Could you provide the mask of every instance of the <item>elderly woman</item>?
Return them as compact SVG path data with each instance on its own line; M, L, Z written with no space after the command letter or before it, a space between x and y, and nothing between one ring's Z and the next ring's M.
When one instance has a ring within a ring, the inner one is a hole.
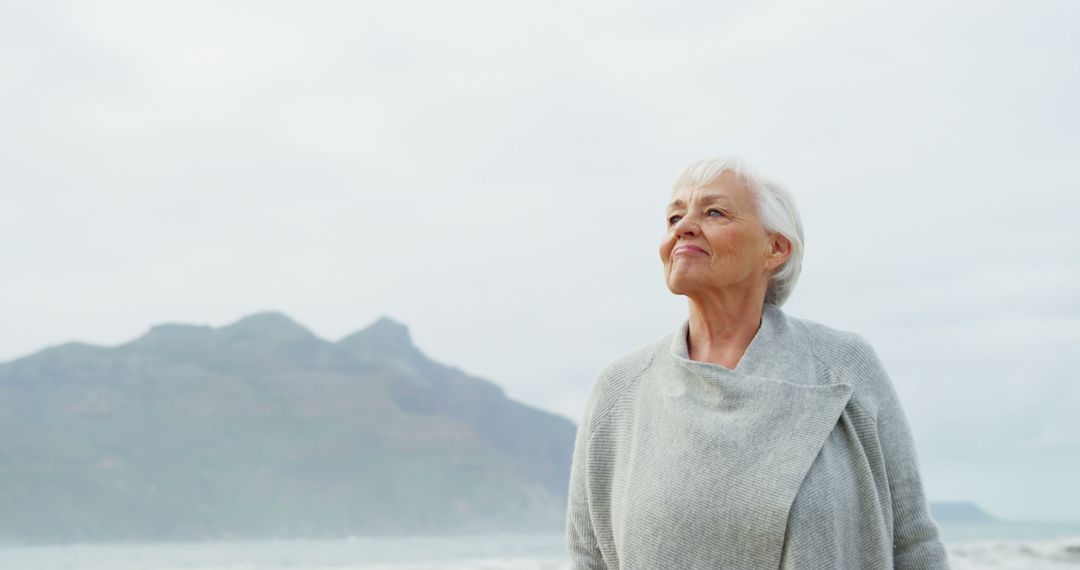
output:
M947 569L946 553L925 500L912 438L897 395L872 348L859 336L787 316L781 309L800 273L803 245L801 225L791 195L734 158L692 163L678 175L666 214L667 229L659 249L668 288L689 300L689 318L676 332L616 359L598 375L579 426L572 465L566 534L573 569L674 569Z

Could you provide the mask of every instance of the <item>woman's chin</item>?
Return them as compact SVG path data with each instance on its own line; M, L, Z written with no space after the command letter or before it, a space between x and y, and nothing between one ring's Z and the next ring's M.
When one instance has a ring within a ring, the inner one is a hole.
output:
M680 295L687 295L700 287L701 284L696 282L696 280L676 277L668 280L667 284L669 289L673 294Z

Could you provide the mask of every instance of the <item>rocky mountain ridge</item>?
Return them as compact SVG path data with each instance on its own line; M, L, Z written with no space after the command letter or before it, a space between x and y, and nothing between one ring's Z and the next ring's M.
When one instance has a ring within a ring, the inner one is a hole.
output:
M564 418L509 400L499 386L428 358L412 343L407 327L386 317L336 342L325 341L280 312L257 313L222 328L164 323L131 342L109 348L69 342L0 365L0 541L153 540L240 537L304 537L526 529L557 529L561 526L575 426Z

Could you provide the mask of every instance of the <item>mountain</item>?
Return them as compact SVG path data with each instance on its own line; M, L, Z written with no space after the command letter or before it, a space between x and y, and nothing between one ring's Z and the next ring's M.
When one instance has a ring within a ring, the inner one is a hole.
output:
M428 358L412 343L407 327L386 317L336 342L321 339L282 313L266 311L219 328L176 324L157 325L132 342L109 348L70 342L0 365L0 541L151 540L332 536L562 528L575 426L566 419L508 399L500 387Z
M997 519L988 514L975 504L970 502L931 502L930 507L933 518L940 523L972 523L995 522Z

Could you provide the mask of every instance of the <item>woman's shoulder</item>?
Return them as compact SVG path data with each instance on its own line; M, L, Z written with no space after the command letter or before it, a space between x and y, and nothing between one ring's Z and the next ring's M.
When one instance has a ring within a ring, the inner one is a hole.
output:
M657 353L670 343L670 334L639 346L612 359L597 374L595 385L595 390L621 392L626 384L634 382L649 368L656 357Z
M875 349L865 337L857 333L828 326L812 320L787 317L793 328L798 330L805 339L820 374L826 377L828 382L851 384L853 391L852 398L857 403L872 412L877 409L883 399L891 398L894 388Z
M659 351L670 344L671 334L665 336L646 343L632 349L610 360L598 373L598 380L609 380L630 375L636 375L649 367Z
M788 316L787 318L793 328L797 330L806 340L815 358L827 364L840 365L850 364L867 360L877 360L876 354L871 344L861 335L857 333L825 325L813 320Z
M671 335L667 335L639 346L616 357L601 368L594 381L588 403L589 413L593 418L602 417L616 404L617 400L629 393L652 364L658 353L670 344Z

